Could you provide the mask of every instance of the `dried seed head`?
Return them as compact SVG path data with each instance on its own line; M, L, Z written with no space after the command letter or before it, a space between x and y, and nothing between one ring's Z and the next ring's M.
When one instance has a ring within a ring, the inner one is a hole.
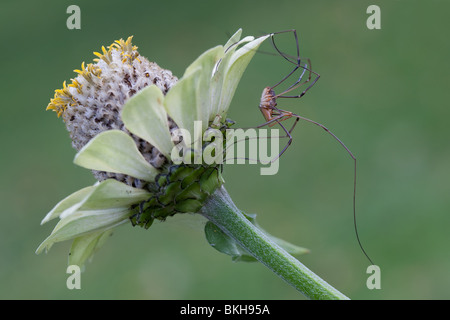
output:
M78 151L97 134L103 131L114 129L122 130L132 136L144 158L156 168L160 168L167 159L156 148L146 141L128 132L123 123L120 114L125 101L145 87L154 83L165 95L178 79L168 70L162 69L155 63L138 54L137 47L131 44L132 36L125 40L117 40L107 48L102 47L102 53L93 52L98 58L94 59L95 63L86 64L83 62L80 70L73 70L78 74L68 86L64 81L62 89L55 90L55 95L46 110L54 110L60 118L61 115L71 136L73 147ZM100 181L109 178L114 178L135 187L142 187L142 182L134 178L119 174L93 171L95 177ZM169 125L171 129L176 128L175 123L169 118Z

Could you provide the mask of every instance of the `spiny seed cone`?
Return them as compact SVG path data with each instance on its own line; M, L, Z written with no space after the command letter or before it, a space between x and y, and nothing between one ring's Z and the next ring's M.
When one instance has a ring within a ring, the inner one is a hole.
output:
M73 147L78 151L100 132L113 129L119 129L129 134L135 141L139 150L147 161L156 168L160 168L167 160L157 149L148 142L128 132L121 119L121 111L124 104L130 97L150 84L155 84L165 95L178 79L168 70L162 69L155 63L138 54L137 47L131 44L132 36L125 40L117 40L107 48L102 47L102 53L93 52L98 58L94 59L95 63L87 65L83 62L80 70L73 70L79 75L69 85L63 84L63 89L56 90L53 98L47 108L57 112L58 117L62 116L71 137ZM99 182L111 177L135 187L143 187L143 182L138 179L121 174L102 172L93 170L94 175ZM170 129L176 128L175 123L168 117Z

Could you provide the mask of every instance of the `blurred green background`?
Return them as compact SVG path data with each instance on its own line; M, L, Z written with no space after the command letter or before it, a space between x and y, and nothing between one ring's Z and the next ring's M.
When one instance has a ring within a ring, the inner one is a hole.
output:
M367 251L382 272L382 290L368 290L365 284L367 262L356 241L352 217L352 161L341 147L320 128L304 122L295 129L293 146L282 156L278 175L260 177L258 165L225 166L226 187L238 206L244 211L257 213L260 224L270 233L312 250L301 261L331 284L353 299L450 299L449 225L450 221L449 181L450 177L449 120L450 116L449 1L439 1L299 1L129 1L7 1L0 3L1 67L0 78L3 97L1 123L0 299L304 299L301 295L260 264L233 263L230 258L217 252L206 243L198 220L157 224L147 231L126 225L118 228L82 275L81 290L66 289L68 242L55 245L48 254L36 255L34 250L52 230L54 222L40 227L40 220L56 203L69 194L94 182L91 172L73 165L74 150L63 122L45 109L55 90L72 77L82 61L92 62L94 52L118 39L132 35L140 53L179 76L196 57L210 47L224 43L240 26L248 36L294 28L299 31L302 55L310 58L321 79L302 99L284 99L279 107L296 112L324 124L343 140L358 158L357 214L360 237ZM262 87L276 83L289 67L281 57L257 54L246 71L231 105L229 116L242 128L263 123L258 107ZM68 30L66 9L72 3L81 7L81 30ZM381 9L381 30L368 30L366 7L377 3ZM261 50L272 51L268 42Z

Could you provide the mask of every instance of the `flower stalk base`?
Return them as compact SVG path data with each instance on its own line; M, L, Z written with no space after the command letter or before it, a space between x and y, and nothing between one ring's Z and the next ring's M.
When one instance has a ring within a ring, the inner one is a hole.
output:
M313 299L338 299L343 300L350 299L334 288L285 251L251 223L241 212L233 202L223 186L216 190L216 192L207 199L204 206L199 212L216 225L224 232L235 240L252 255L259 261L308 298Z

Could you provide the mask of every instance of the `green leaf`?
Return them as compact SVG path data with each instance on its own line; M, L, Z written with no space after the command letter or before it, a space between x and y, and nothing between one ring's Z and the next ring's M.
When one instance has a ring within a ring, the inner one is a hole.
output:
M241 78L243 73L259 47L263 41L267 39L270 35L266 35L249 42L234 52L233 52L231 57L230 57L226 67L224 77L220 103L218 109L218 113L220 116L224 116L228 109L238 84ZM239 44L249 41L250 37L246 37L239 42Z
M208 243L214 248L220 252L231 256L233 261L244 261L253 262L258 260L254 258L235 241L227 235L218 227L212 222L208 221L205 226L204 230Z
M89 195L90 195L95 187L95 186L90 186L79 190L68 196L59 202L44 218L41 223L41 225L59 216L65 212L73 212L77 210L82 204L84 199Z
M229 40L225 46L217 46L205 52L187 68L183 76L169 91L165 98L165 106L168 114L177 124L182 129L186 129L192 138L191 143L201 138L200 133L194 136L194 121L202 121L202 133L206 130L210 122L218 116L223 119L227 111L237 86L244 71L259 46L268 36L256 38L249 36L239 41L242 32L240 28ZM238 47L246 42L245 46Z
M69 255L69 265L77 265L80 267L82 267L88 259L91 259L93 255L106 241L112 234L113 230L94 232L87 235L75 238L72 244Z
M78 211L78 210L83 211L103 209L122 207L127 207L145 200L151 197L151 194L145 190L131 187L114 179L107 179L92 186L84 188L75 192L58 203L46 216L42 221L41 224L45 223L57 217L64 218Z
M147 162L139 151L133 139L127 134L120 130L109 130L100 133L87 143L78 153L75 157L74 163L80 166L90 169L116 173L121 173L127 175L146 181L153 181L159 171Z
M234 45L239 42L242 32L242 28L239 28L230 38L224 46L225 50L229 50L231 46L235 47Z
M155 85L150 85L140 91L128 100L123 107L121 117L127 129L134 134L147 141L154 146L170 160L170 154L174 145L171 138L167 115L164 105L164 96L160 89Z
M167 93L164 101L164 105L168 114L175 122L180 129L187 130L190 136L183 135L183 141L189 141L190 144L201 138L202 132L198 132L197 136L194 135L194 122L202 119L198 116L197 105L196 87L198 78L201 71L200 65L195 70L191 70L188 74L182 77Z
M253 262L258 261L243 248L232 238L226 234L212 222L208 221L205 226L205 234L209 244L218 251L231 256L233 261ZM247 214L243 213L246 218L254 225L263 232L273 241L290 254L295 256L307 253L309 252L309 250L295 245L271 235L262 229L256 222L256 214Z
M219 115L224 114L223 110L226 106L220 102L225 98L222 94L225 76L228 70L229 61L235 51L243 42L250 41L254 38L252 37L246 37L240 41L239 40L243 29L239 29L227 42L224 47L225 51L223 57L217 66L214 74L211 80L212 83L211 88L212 105L214 109L213 111L214 115ZM226 107L227 109L229 105L228 104Z
M204 53L191 64L186 70L185 74L189 74L192 70L196 70L197 67L202 71L196 74L197 79L195 82L195 88L193 88L193 93L195 93L197 102L197 110L198 120L202 120L202 132L206 131L210 121L214 120L215 117L211 94L211 88L214 84L211 80L213 73L213 71L216 65L224 55L224 48L221 46L217 46L211 49L210 49Z
M63 219L61 219L52 232L49 237L46 238L36 251L38 254L45 249L48 251L54 243L72 239L78 237L94 232L101 231L106 231L126 222L133 212L126 208L113 208L111 209L96 210L81 212L83 211L78 211Z
M53 243L68 240L73 238L77 238L73 245L76 250L76 254L72 259L83 262L92 254L94 249L99 247L100 235L120 224L127 221L131 214L130 206L150 198L151 194L145 190L131 187L114 179L108 179L89 187L79 190L63 200L44 218L43 223L58 216L61 218L49 237L40 245L36 252L39 253L44 249L49 250ZM98 237L94 237L92 233L96 233Z
M203 53L193 62L187 67L183 76L189 76L190 73L195 72L198 67L203 71L207 69L212 72L204 72L203 76L207 78L211 78L213 69L215 65L222 57L224 53L224 49L223 46L219 45L208 50Z
M130 187L126 184L113 179L107 179L97 185L89 197L85 200L80 209L81 210L93 210L113 208L128 207L132 205L148 199L153 195L144 189Z
M215 67L223 56L225 49L221 46L217 46L208 50L198 57L186 70L183 76L169 91L165 98L165 105L167 112L170 116L177 124L179 128L188 130L192 139L188 139L191 143L201 138L201 135L206 129L215 116L212 111L214 110L211 98L211 86L215 85L210 81ZM200 131L196 136L194 133L194 121L201 121L202 126Z

